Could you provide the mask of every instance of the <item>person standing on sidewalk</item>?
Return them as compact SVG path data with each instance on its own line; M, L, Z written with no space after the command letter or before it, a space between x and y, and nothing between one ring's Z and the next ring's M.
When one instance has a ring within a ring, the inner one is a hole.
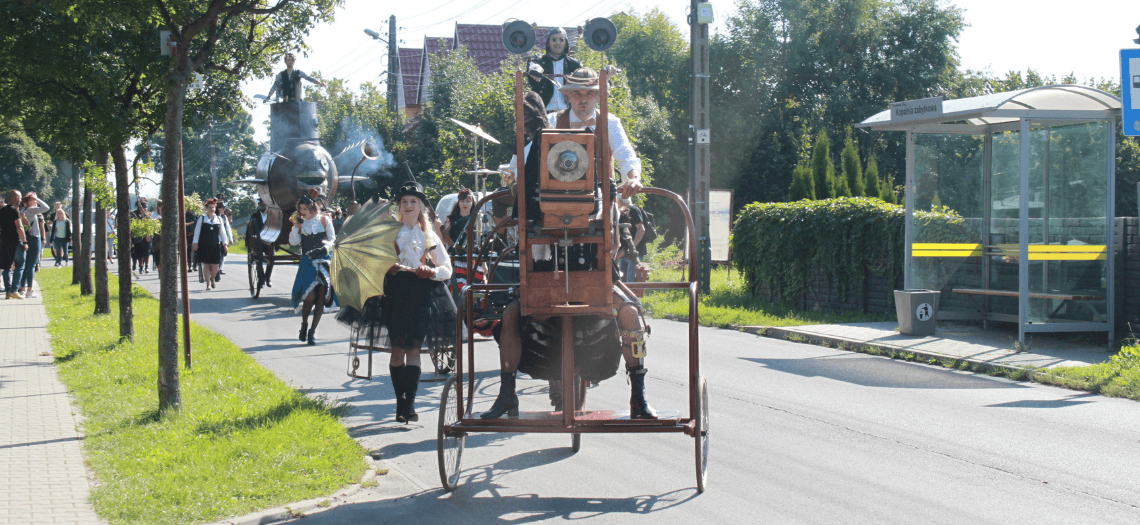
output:
M22 198L22 194L19 190L11 189L7 196L7 204L0 211L0 274L2 274L5 294L7 299L22 299L25 297L18 290L24 267L25 257L28 247L20 213L18 208Z
M55 254L55 266L58 267L68 262L68 244L69 246L72 231L71 222L64 210L61 208L56 210L49 237L51 240Z
M34 276L42 253L43 245L42 232L43 234L42 214L50 209L48 204L38 198L35 192L30 192L23 197L23 208L22 213L28 226L26 234L26 248L24 268L18 283L19 290L25 298L36 297L33 288Z

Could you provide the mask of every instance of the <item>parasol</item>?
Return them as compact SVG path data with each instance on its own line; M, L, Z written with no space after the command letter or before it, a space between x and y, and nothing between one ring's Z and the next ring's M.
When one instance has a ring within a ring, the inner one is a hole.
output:
M372 297L383 295L384 280L390 267L398 262L394 240L402 225L390 212L391 203L387 201L379 202L368 201L343 224L332 251L331 274L340 304L362 310L365 301Z

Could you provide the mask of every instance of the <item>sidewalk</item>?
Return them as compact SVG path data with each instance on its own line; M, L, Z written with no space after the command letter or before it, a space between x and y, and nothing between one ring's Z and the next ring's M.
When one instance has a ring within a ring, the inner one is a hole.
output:
M52 356L47 328L47 317L42 298L20 300L0 300L0 329L4 342L0 347L0 478L0 524L58 523L101 524L88 500L90 486L80 447L83 436L78 430L68 394L58 379Z
M897 332L898 322L885 322L796 326L788 327L740 327L746 331L770 337L801 341L838 348L858 349L863 346L871 346L882 350L905 351L924 358L954 359L967 361L983 369L1004 368L1025 370L1065 366L1082 366L1107 361L1111 356L1104 343L1079 344L1042 333L1032 334L1028 340L1026 351L1018 352L1013 349L1018 333L994 329L984 330L978 325L944 322L938 324L936 335L927 337L905 336Z

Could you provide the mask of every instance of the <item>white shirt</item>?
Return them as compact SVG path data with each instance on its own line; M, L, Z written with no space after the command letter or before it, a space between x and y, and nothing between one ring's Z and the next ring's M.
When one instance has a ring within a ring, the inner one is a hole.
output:
M336 239L335 231L330 224L326 226L327 216L323 214L319 214L313 219L307 219L303 221L300 228L294 226L291 230L289 236L289 243L292 245L301 245L301 235L311 235L319 233L325 233L325 239L322 243L327 247L331 247Z
M611 112L608 116L608 139L614 160L618 161L621 178L623 183L628 181L628 173L633 170L641 171L641 162L629 139L619 118ZM572 109L569 113L570 128L582 128L581 121ZM557 127L557 115L549 113L548 120ZM597 118L597 111L595 110L591 118Z
M202 214L199 218L195 225L193 240L195 244L199 242L200 233L203 223L207 223L219 226L219 240L221 244L226 245L230 244L230 240L223 222L221 216L215 215L213 219L210 219L206 214Z
M546 108L548 112L556 112L570 107L565 97L561 92L559 88L564 84L562 75L564 74L565 57L561 59L553 60L553 65L552 69L554 80L554 92L549 103L547 104Z
M397 235L396 244L399 250L399 264L415 269L424 264L424 253L430 243L422 228L418 226L410 227L403 225ZM432 279L438 281L446 281L452 276L452 268L450 259L440 240L433 234L431 242L434 246L432 253L432 258L435 263L435 274Z

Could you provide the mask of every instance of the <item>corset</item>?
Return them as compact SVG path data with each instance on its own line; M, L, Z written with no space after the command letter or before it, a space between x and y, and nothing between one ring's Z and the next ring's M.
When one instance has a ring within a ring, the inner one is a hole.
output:
M301 235L301 243L302 253L307 253L315 249L322 247L325 240L327 239L326 232L322 231L314 234L305 234Z

